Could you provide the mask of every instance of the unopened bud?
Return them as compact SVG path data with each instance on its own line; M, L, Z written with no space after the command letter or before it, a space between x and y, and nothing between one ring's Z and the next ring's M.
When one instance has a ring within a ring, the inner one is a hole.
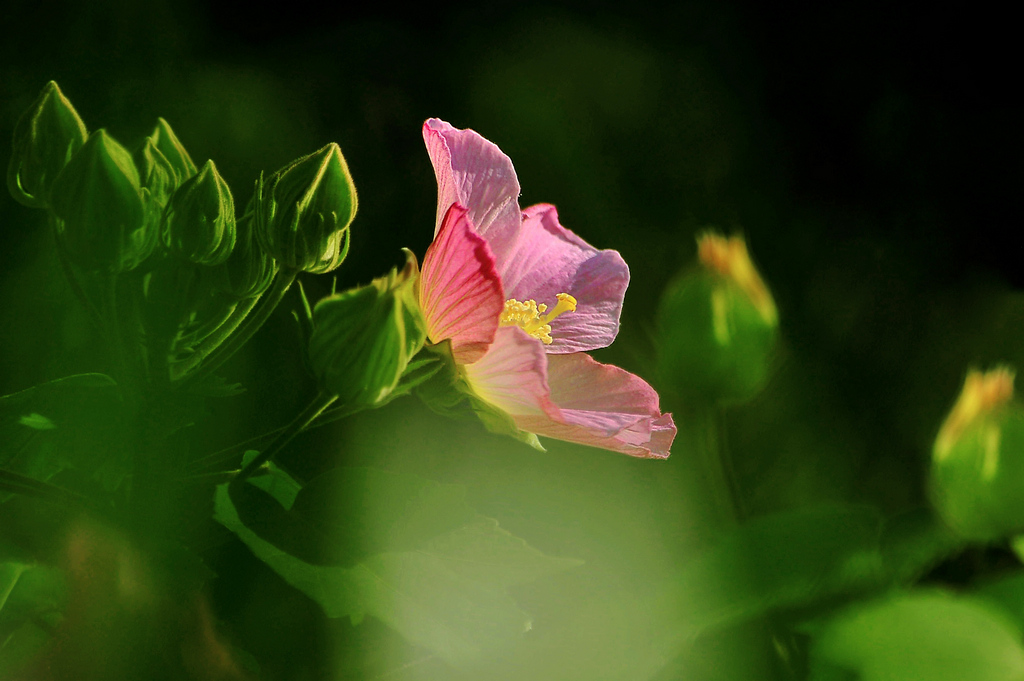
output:
M1013 372L1004 366L985 373L973 370L968 373L961 393L938 433L933 449L930 483L930 493L934 506L946 523L959 534L971 539L990 540L1024 532L1024 406L1013 399Z
M310 362L325 390L337 395L341 404L366 407L376 406L395 389L412 356L421 349L425 341L425 326L414 298L415 280L419 273L414 256L407 252L408 260L403 270L378 279L368 285L330 296L318 302L313 313L313 331L310 342Z
M667 387L685 397L714 402L741 402L751 399L766 382L777 334L778 316L773 298L751 261L743 238L738 236L728 238L708 232L698 239L698 267L685 273L669 285L662 299L659 310L660 344L660 370Z
M41 208L48 204L50 189L56 177L68 163L70 159L85 143L87 136L86 127L71 104L54 81L49 81L35 101L23 114L15 126L13 138L13 152L8 166L7 179L8 188L13 198L28 207Z
M199 173L185 181L172 195L165 209L161 226L161 236L164 244L173 254L196 264L211 266L226 262L234 247L236 236L236 221L233 197L227 184L219 174L212 160L208 160Z
M155 146L164 156L174 171L175 175L175 181L174 186L176 187L197 173L197 168L186 149L177 138L170 125L164 118L158 118L158 122L150 136Z
M140 176L141 195L144 209L144 219L147 230L158 231L166 203L177 186L176 174L164 155L156 146L152 137L146 139L134 156L135 164Z
M140 177L140 184L142 188L148 190L149 194L161 205L166 205L167 201L179 184L175 171L168 160L156 145L152 137L148 137L134 155L134 161Z
M51 207L59 220L58 228L70 258L87 270L117 273L133 269L149 255L155 245L154 232L146 228L138 172L128 151L102 129L92 134L55 180L51 190Z
M328 272L339 266L347 254L349 241L349 226L356 213L357 201L355 188L345 160L337 144L331 143L319 151L299 159L274 173L258 186L256 205L256 233L262 247L284 267L312 273Z

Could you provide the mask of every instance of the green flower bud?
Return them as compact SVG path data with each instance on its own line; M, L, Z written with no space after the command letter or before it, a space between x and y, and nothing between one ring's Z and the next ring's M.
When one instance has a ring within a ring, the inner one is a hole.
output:
M778 321L776 308L771 295L750 260L744 240L740 237L727 238L709 233L698 238L699 267L682 275L667 287L659 308L660 346L659 369L667 388L675 389L683 398L722 403L746 401L753 397L766 382L777 334Z
M72 157L84 144L88 135L86 127L71 104L54 81L49 81L35 101L24 113L15 126L13 138L13 151L8 168L7 179L8 188L13 198L28 207L41 208L48 204L51 185Z
M166 207L161 224L161 236L164 246L174 254L193 263L210 266L217 265L226 261L234 248L236 236L236 222L233 198L227 184L219 174L212 160L208 160L199 173L185 181L172 195Z
M337 268L347 255L349 240L349 226L356 212L357 204L356 192L345 160L337 144L331 143L319 151L299 159L274 173L257 187L256 214L256 233L262 247L284 267L314 273L324 273Z
M388 276L380 278L368 285L322 299L314 308L309 354L311 364L325 390L338 395L340 403L352 406L372 407L377 405L395 389L412 356L422 348L426 338L425 325L415 299L414 285L419 273L415 258L407 251L407 264L401 272L392 271Z
M167 202L177 186L176 175L168 160L156 146L151 136L143 144L134 155L134 160L140 175L141 193L144 209L144 220L147 229L155 233L159 230L163 212Z
M934 443L929 490L934 507L949 526L959 534L970 539L991 540L1024 532L1024 406L1013 399L1013 372L1002 366L987 373L972 370L968 373L962 392L943 424Z
M146 228L138 172L128 151L102 129L92 134L54 181L51 191L51 206L58 220L58 229L70 258L87 270L117 273L133 269L151 253L155 243L155 232Z
M243 218L236 224L236 240L235 247L226 262L208 271L212 289L238 300L242 300L262 294L269 287L278 268L276 263L260 246L253 233L252 220ZM251 200L247 214L251 211L253 202Z
M148 137L134 155L134 161L140 177L140 184L161 206L166 205L168 199L179 185L176 172L168 160L156 145L152 137Z
M175 188L197 173L197 168L187 151L178 139L167 121L159 117L157 124L150 136L154 145L163 155L174 171L176 178L174 184Z

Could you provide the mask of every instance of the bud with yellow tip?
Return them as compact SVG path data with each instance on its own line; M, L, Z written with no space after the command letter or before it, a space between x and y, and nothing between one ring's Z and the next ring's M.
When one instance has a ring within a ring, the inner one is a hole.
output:
M934 443L929 491L935 508L950 527L963 536L973 539L990 540L1024 531L1024 407L1013 399L1014 372L1006 367L999 367L985 373L975 370L969 371L960 395L941 427Z
M673 389L685 399L715 403L741 402L752 398L766 382L777 335L778 313L772 296L750 259L744 239L739 236L725 237L709 231L698 238L698 264L675 279L666 289L659 308L660 349L659 369L666 388Z

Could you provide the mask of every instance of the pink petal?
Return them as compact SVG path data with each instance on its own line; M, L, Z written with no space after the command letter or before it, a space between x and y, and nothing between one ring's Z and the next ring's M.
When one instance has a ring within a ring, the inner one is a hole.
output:
M555 419L545 415L515 416L516 424L522 429L549 437L589 445L644 458L667 458L676 430L671 414L661 414L657 392L642 379L620 368L599 363L586 354L548 355L548 377L552 401L558 406L560 413Z
M440 230L425 255L419 281L420 304L426 321L429 339L436 344L450 338L454 358L458 364L472 363L482 357L494 338L504 303L504 295L501 282L495 270L494 258L486 240L476 232L467 216L467 210L459 204L453 204L443 218Z
M422 133L438 181L438 202L435 235L439 231L442 219L449 206L457 201L468 208L470 220L480 234L486 238L494 250L505 249L517 233L521 221L518 199L520 188L511 160L495 145L472 130L461 130L437 119L428 119L423 126Z
M558 410L550 399L547 378L547 356L540 341L533 338L517 327L503 327L498 329L493 342L484 356L476 362L463 367L467 382L477 396L514 417L535 417L549 419L558 417Z
M613 250L597 250L559 223L555 206L540 203L523 211L523 222L517 238L503 251L492 246L506 296L522 301L531 299L553 307L557 293L568 293L577 299L576 312L563 314L551 323L553 343L546 348L547 352L558 354L586 351L610 345L617 335L623 299L629 280L629 270L619 253Z

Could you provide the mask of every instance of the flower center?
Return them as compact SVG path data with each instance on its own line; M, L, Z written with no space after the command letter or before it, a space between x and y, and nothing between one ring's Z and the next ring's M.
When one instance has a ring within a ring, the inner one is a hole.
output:
M505 302L503 311L500 318L500 326L518 326L531 336L540 340L545 344L553 343L550 322L565 312L572 312L576 310L577 302L574 297L566 293L558 293L556 306L549 312L546 304L537 304L533 299L522 302L515 299L510 299Z

